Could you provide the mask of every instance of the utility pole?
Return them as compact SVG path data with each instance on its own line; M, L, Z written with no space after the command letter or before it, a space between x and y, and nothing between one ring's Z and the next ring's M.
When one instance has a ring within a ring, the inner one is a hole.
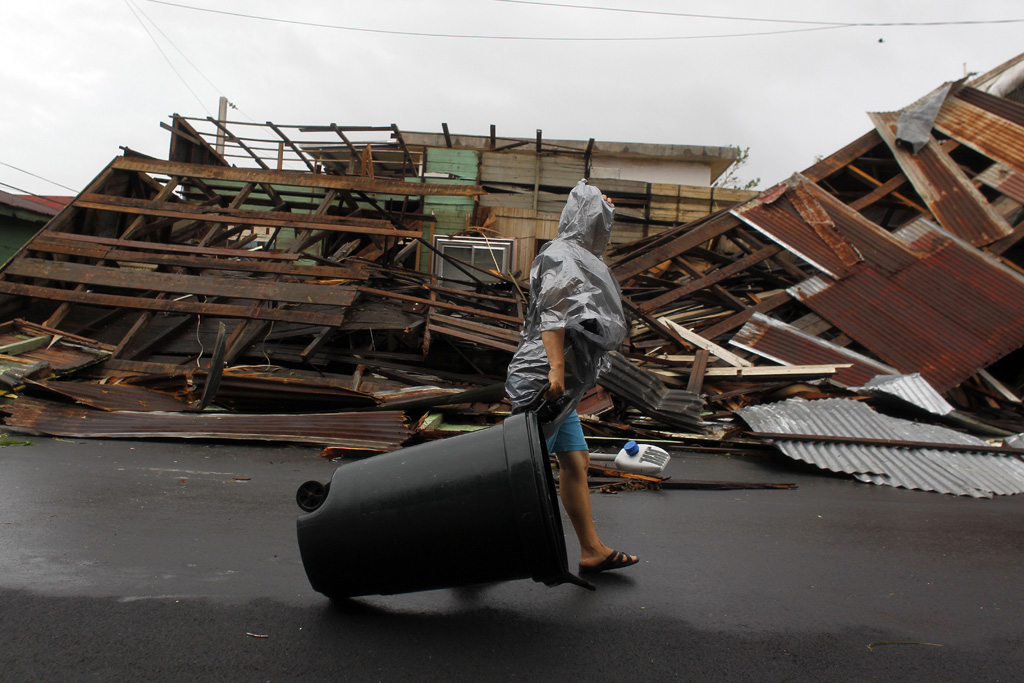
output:
M222 126L226 124L227 118L228 99L222 95L219 99L218 121ZM223 156L225 151L225 134L223 128L218 127L216 142L216 150L219 155Z

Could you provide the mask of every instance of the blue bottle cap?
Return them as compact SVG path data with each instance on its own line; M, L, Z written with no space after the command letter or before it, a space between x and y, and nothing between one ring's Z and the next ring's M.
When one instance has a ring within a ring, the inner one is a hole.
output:
M629 455L636 455L639 451L639 447L636 442L631 440L627 442L624 446L625 452Z

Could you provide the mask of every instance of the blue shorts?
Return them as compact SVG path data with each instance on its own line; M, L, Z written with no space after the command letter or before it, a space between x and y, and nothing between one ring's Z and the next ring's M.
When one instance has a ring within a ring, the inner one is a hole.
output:
M577 412L573 411L559 427L553 436L546 440L547 448L549 453L557 453L571 451L589 451Z

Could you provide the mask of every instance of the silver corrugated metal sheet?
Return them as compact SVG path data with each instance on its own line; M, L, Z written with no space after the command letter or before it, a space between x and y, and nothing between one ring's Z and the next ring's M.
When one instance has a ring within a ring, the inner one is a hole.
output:
M939 416L951 414L955 410L918 372L907 375L880 375L875 377L863 386L855 389L877 396L886 397L895 397Z
M700 418L704 403L698 394L688 391L667 388L657 375L650 371L633 365L626 357L616 352L612 352L608 355L612 365L600 375L599 384L612 393L668 425L695 433L704 433L706 424Z
M921 424L882 415L861 402L845 399L827 399L811 401L791 399L784 402L745 408L737 411L752 429L762 432L927 442L942 444L964 444L964 451L958 451L836 443L776 440L777 447L788 456L831 471L848 473L865 482L975 497L1024 493L1024 463L1015 457L971 452L970 445L989 446L986 442L972 436L941 427Z

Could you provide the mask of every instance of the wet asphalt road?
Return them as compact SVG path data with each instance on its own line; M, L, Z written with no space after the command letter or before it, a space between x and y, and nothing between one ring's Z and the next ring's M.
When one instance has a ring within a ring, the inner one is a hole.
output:
M595 519L606 542L641 557L639 566L598 578L596 594L566 585L550 589L530 581L355 600L336 608L308 587L295 542L295 488L306 479L327 480L337 465L317 458L317 448L144 441L73 441L32 437L33 446L0 448L0 681L321 681L708 681L1017 681L1024 668L1024 496L977 500L863 484L798 466L785 459L676 454L666 473L677 479L796 482L797 490L631 492L593 497ZM570 559L577 550L569 532Z

